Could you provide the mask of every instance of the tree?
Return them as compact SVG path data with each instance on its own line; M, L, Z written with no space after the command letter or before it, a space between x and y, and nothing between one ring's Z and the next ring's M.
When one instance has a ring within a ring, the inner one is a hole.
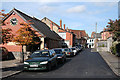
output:
M20 29L16 32L17 34L14 38L14 43L15 41L18 45L22 45L22 54L23 52L22 57L22 61L20 62L24 62L24 57L23 46L26 45L27 46L28 45L37 44L41 41L39 41L39 37L36 35L36 31L32 30L30 26L31 23L25 24L27 23L23 23L19 24L21 25Z
M0 33L1 37L0 38L0 42L2 42L4 44L10 42L8 41L12 41L13 35L11 32L13 30L9 28L3 29L1 27L0 32L3 32L1 33ZM0 16L0 26L5 25L4 20L3 22L4 17L5 17L9 14L5 14L3 9L2 11L1 9Z
M110 19L110 22L107 23L110 25L107 25L109 32L113 34L113 38L115 42L116 40L119 41L120 41L120 18L118 21L117 19L114 21Z
M9 28L5 29L2 29L2 43L4 44L9 42L12 41L13 37L13 34L10 32L13 31Z

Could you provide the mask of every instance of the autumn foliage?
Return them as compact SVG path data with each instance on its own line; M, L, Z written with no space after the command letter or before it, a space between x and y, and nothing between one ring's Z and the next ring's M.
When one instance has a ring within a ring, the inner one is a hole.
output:
M11 32L12 31L9 27L8 29L2 29L2 43L4 44L5 43L9 43L7 42L12 41L13 35Z
M111 21L107 23L110 25L107 25L109 31L112 33L114 40L120 41L120 19L118 20L116 19L115 21L111 20L109 20Z
M4 29L1 29L2 33L1 32L1 37L2 39L1 40L3 44L8 43L10 41L12 41L13 36L12 32L11 34L12 29L8 28ZM4 11L6 10L1 10L0 13L0 26L5 25L4 20L3 22L3 18L4 18L9 14L5 14Z
M14 36L14 42L17 42L19 46L20 45L25 45L38 44L39 43L39 39L37 35L36 36L36 31L32 30L30 26L30 24L21 23L20 25L23 26L16 32L17 34L15 38Z

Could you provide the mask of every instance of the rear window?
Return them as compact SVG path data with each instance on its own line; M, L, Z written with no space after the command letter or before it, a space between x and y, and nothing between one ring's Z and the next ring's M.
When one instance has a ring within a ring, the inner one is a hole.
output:
M72 50L75 50L75 48L72 48Z
M62 50L60 49L55 49L54 52L55 50L56 54L61 54L62 52Z
M65 49L65 51L69 51L69 49Z

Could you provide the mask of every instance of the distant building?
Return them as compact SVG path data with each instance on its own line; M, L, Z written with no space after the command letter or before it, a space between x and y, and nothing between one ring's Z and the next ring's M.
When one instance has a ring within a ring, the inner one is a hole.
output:
M76 35L75 44L78 45L80 44L85 45L87 42L88 35L86 34L85 30L76 30L68 29Z
M92 32L91 37L91 38L95 39L96 37L97 40L101 40L101 33Z
M60 20L60 25L57 24L51 20L46 17L41 20L41 21L48 25L51 29L52 30L56 32L63 40L62 45L64 47L73 47L74 45L75 40L74 42L75 35L71 32L70 32L68 28L66 30L65 25L64 23L64 28L62 28L62 20Z
M94 48L94 44L95 38L90 38L88 39L87 40L87 47L90 48Z
M100 33L92 32L91 37L92 38L88 38L87 41L87 47L90 48L95 48L95 42L96 38L98 41L101 40L101 34Z
M102 40L108 40L106 39L112 36L112 34L107 30L109 29L105 29L104 27L104 29L101 33Z

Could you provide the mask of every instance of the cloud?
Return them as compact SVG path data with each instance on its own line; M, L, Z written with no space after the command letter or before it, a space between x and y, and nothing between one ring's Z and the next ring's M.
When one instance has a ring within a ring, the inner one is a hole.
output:
M46 13L44 14L50 13L56 9L55 7L48 6L44 6L39 8L41 14L42 13Z
M92 3L96 6L102 7L109 6L107 7L112 7L118 4L117 2L94 2L96 3Z
M68 9L67 12L70 13L81 13L85 11L86 11L86 6L84 5L78 5L80 6L76 6Z

